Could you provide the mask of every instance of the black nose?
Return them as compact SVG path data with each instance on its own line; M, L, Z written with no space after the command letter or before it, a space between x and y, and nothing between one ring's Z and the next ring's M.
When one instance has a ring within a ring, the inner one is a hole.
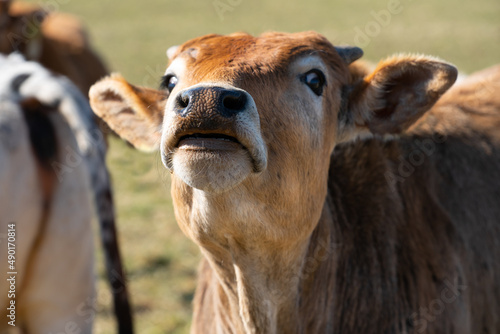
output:
M194 112L199 112L216 113L224 117L231 117L245 110L247 106L247 97L245 92L237 90L227 89L220 87L196 87L180 92L176 98L176 112L182 116L186 116Z

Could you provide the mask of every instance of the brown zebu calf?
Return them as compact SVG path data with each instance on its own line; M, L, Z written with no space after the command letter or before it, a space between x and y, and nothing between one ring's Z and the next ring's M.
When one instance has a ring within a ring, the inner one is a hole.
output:
M424 114L456 80L456 68L430 57L400 56L381 62L372 74L354 83L347 66L362 55L358 48L336 48L316 32L294 34L269 33L256 38L245 34L203 36L168 52L172 56L161 91L135 87L116 75L97 83L90 91L92 108L119 134L140 149L160 149L164 164L172 173L172 192L177 220L183 232L199 245L204 256L195 302L192 333L461 333L498 333L500 329L500 266L496 260L500 255L500 148L488 133L472 132L466 137L430 133L425 136L400 135L383 138L375 135L402 133Z

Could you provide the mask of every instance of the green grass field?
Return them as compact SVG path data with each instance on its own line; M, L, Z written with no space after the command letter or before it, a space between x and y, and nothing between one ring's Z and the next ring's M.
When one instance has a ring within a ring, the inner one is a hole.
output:
M305 1L223 0L189 1L173 0L85 0L37 0L33 2L57 4L60 10L76 14L86 22L96 48L106 60L112 70L121 72L127 79L136 84L156 87L166 66L165 49L194 37L209 33L230 33L236 31L244 31L254 34L272 30L292 32L307 30L315 30L327 36L335 44L362 44L367 59L375 61L393 53L408 52L431 54L455 64L462 71L468 73L500 62L500 0L457 1L409 0L384 0L338 1L316 0ZM191 303L195 285L196 269L200 256L198 248L181 233L175 222L169 189L170 179L160 162L158 154L148 155L136 152L117 139L112 139L110 148L109 163L114 181L122 252L127 270L136 323L136 332L142 334L171 333L188 333L191 315ZM102 256L98 253L99 286L96 334L115 333L109 294L104 276ZM389 17L379 13L393 9Z

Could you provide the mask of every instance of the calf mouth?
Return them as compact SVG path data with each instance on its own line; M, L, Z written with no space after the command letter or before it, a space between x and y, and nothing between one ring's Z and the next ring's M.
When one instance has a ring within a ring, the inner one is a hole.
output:
M193 150L213 150L215 151L220 150L224 151L226 150L243 149L248 150L245 146L241 144L239 140L234 136L229 135L221 133L210 133L196 132L194 133L187 134L180 136L180 137L175 147L180 149Z
M180 130L166 140L165 152L162 156L164 164L186 184L194 188L212 193L219 193L234 188L250 175L255 169L256 163L255 156L252 152L252 141L244 141L245 137L234 134L230 129L225 130L192 128L186 131Z
M260 172L265 168L267 156L262 153L262 144L255 139L250 133L243 132L239 134L231 129L223 129L219 127L214 127L210 129L203 129L203 127L208 127L201 124L198 128L182 129L182 125L164 138L164 154L162 154L162 159L166 167L172 171L173 167L172 162L173 157L176 153L204 154L199 157L218 156L223 159L231 159L232 153L241 152L245 152L248 156L252 164L252 168L254 172Z

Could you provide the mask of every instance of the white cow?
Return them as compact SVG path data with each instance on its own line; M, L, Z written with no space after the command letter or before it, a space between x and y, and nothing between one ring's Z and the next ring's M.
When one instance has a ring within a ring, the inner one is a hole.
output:
M54 75L37 63L25 61L21 56L14 54L7 57L0 56L0 234L1 238L0 249L1 266L0 293L2 311L0 325L1 334L14 325L28 333L91 333L95 290L93 233L91 229L92 207L92 195L107 194L109 190L109 177L104 165L105 146L94 122L88 102L74 85L66 78ZM97 208L99 219L107 214L112 221L113 209L105 200L101 208Z

